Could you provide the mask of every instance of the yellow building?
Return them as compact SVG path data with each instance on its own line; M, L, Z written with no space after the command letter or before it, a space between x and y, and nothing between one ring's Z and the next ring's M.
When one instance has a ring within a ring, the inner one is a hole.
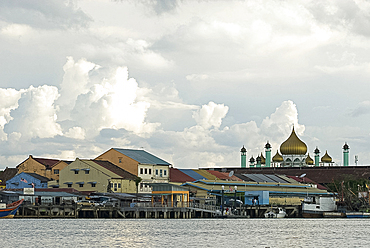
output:
M17 166L15 167L18 169L18 173L24 172L27 173L34 173L45 177L54 180L59 180L59 172L71 162L67 161L66 161L54 159L38 158L34 158L31 154L28 158Z
M137 177L131 173L128 172L108 161L96 160L82 160L78 158L60 171L59 188L73 188L80 191L105 192L128 193L136 193L136 185L135 181Z
M142 150L112 148L111 149L100 155L95 160L103 160L108 161L133 174L141 178L142 182L140 186L139 192L150 192L151 190L149 186L145 183L168 183L169 179L169 169L170 163L167 162L143 150Z

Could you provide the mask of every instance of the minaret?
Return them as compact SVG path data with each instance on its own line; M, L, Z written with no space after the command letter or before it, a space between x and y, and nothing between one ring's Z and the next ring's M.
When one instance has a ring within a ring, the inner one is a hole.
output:
M261 168L261 158L259 155L256 159L257 162L256 167L257 168Z
M320 155L319 157L320 151L316 146L316 149L314 150L315 158L315 166L319 166L319 161Z
M252 168L254 167L255 159L252 157L254 156L252 156L249 161L250 163L249 167Z
M343 166L348 166L349 164L349 147L346 142L343 147Z
M266 157L265 162L265 166L267 167L271 167L271 146L267 140L267 142L265 146L265 155Z
M246 155L247 151L245 147L244 148L244 144L243 147L242 146L240 153L241 151L241 168L246 168Z

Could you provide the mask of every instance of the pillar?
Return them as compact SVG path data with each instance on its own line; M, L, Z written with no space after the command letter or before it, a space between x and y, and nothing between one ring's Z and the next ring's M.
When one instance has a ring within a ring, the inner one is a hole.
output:
M314 150L315 158L315 166L319 166L319 161L320 155L319 157L320 151L316 146L316 149Z
M265 166L267 167L271 167L271 146L268 141L265 146L265 155L266 157L265 162Z
M246 168L246 153L247 151L245 147L244 146L243 144L243 148L242 146L240 153L241 151L241 168Z
M253 164L255 163L255 159L252 157L254 156L252 156L249 161L250 164L249 167L252 168L256 165Z
M343 166L348 166L349 164L349 147L346 142L345 145L343 147Z
M256 168L261 168L261 158L259 155L256 160L257 161Z

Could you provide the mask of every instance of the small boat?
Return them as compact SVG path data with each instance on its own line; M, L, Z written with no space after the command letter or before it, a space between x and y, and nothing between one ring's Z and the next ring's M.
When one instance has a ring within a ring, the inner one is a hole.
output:
M13 218L19 207L22 203L23 203L24 199L22 199L15 202L11 203L7 205L4 203L0 203L0 218Z
M286 215L286 213L284 209L279 207L279 208L276 209L278 210L273 211L273 209L272 209L264 214L265 216L265 218L284 218Z
M362 212L347 212L346 215L347 218L370 218L370 213Z

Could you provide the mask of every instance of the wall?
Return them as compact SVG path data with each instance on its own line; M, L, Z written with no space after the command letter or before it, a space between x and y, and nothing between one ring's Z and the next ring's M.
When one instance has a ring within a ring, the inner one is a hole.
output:
M131 173L137 176L138 174L138 162L128 157L117 151L112 148L106 152L94 159L99 160L103 160L108 161L114 164Z
M18 170L18 173L24 172L29 173L35 173L42 176L49 178L51 178L51 170L46 170L46 167L33 159L32 156L29 156L29 158L17 166Z

